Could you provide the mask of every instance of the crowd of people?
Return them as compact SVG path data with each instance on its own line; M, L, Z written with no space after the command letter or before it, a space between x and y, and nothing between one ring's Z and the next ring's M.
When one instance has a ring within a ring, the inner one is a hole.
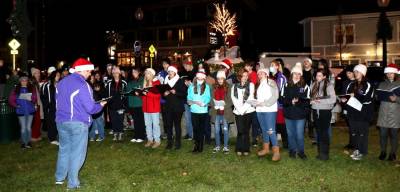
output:
M379 106L377 124L379 128L381 152L379 159L395 160L398 146L397 130L400 126L400 98L393 94L387 99L376 97L376 89L389 90L400 86L400 82L397 77L398 67L392 63L384 69L386 79L375 88L366 78L368 67L362 64L345 66L347 80L341 81L342 85L335 85L335 78L326 60L320 59L314 68L312 60L308 58L294 65L291 69L287 69L282 59L275 59L266 67L260 68L259 64L248 60L242 68L234 70L229 58L224 60L211 72L207 64L201 63L196 66L191 62L186 62L181 66L176 65L167 58L162 60L162 69L157 72L151 68L143 69L136 67L124 69L109 63L104 73L94 67L87 79L93 101L107 100L105 107L91 116L88 133L88 141L102 142L106 137L105 128L111 128L109 133L115 142L124 140L126 128L133 128L133 137L128 139L134 143L144 143L144 147L159 148L162 140L166 140L165 148L179 150L182 145L181 139L193 140L193 153L202 153L204 144L212 144L211 131L214 131L214 146L212 153L229 153L232 147L229 142L233 123L237 133L234 151L238 156L249 156L252 146L262 146L256 153L260 157L272 154L272 161L280 161L280 148L287 148L290 158L308 159L303 145L306 132L317 147L317 159L328 160L332 134L331 120L337 117L335 109L339 106L343 109L343 116L348 126L349 143L345 148L351 150L350 157L354 160L361 160L368 152L368 142L369 128L374 116L374 106ZM50 67L44 77L38 69L32 67L31 74L15 73L7 77L9 81L19 79L8 97L10 105L16 108L21 130L21 148L32 148L31 142L41 139L41 127L47 131L48 141L58 146L59 142L56 113L60 110L56 98L59 82L74 72ZM386 150L388 139L391 145L390 153ZM353 102L358 102L362 107L354 107Z

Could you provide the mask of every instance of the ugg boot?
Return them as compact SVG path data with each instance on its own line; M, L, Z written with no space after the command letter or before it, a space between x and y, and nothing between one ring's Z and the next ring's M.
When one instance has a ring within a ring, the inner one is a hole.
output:
M259 151L258 151L257 155L260 157L262 157L268 155L270 153L269 149L270 143L263 143L263 149Z
M280 159L280 155L279 146L276 146L272 147L273 154L272 161L279 161Z

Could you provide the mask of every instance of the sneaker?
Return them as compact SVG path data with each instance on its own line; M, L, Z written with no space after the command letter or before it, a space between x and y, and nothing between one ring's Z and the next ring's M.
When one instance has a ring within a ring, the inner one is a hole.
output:
M242 156L242 152L237 152L237 154L238 156Z
M387 156L386 152L381 152L379 156L379 160L385 160L386 156Z
M228 152L229 154L229 148L228 147L224 147L223 149L223 153L227 154Z
M135 139L131 139L130 142L135 143L138 141Z
M249 152L243 152L244 157L245 156L248 156L249 154Z
M25 144L21 144L21 149L26 149L27 148Z
M391 153L388 157L388 159L386 160L391 161L395 161L396 159L396 154L395 153Z
M167 135L165 134L164 133L161 137L162 140L166 140L167 139Z
M50 142L50 144L57 145L58 147L59 143L59 142L55 140L55 141Z
M63 185L64 183L64 181L57 181L56 180L55 185Z
M157 148L162 144L159 142L154 142L153 146L152 147L153 149Z
M122 134L123 136L123 133L119 133L118 136L118 141L122 141L123 139Z
M188 134L184 136L183 139L187 140L191 139L191 138Z
M298 155L300 159L305 160L307 159L307 157L304 152L301 152L296 155Z
M350 157L353 158L359 155L359 151L358 150L354 150L352 154L351 153Z
M218 146L213 149L213 153L218 153L216 152L220 151L220 147Z
M90 141L93 142L96 140L94 138L90 138Z
M111 135L115 134L113 132L113 130L110 130L109 134Z
M114 134L113 141L117 141L117 134Z
M100 142L104 140L104 138L100 138L96 139L96 142Z
M27 148L32 148L32 145L30 141L27 145L24 146Z
M252 144L253 147L258 147L257 141L253 141Z
M294 152L289 152L289 156L290 158L294 158L295 160L296 156L296 153Z
M137 144L138 143L141 143L145 140L140 139L136 139Z
M358 161L358 160L362 160L363 155L359 153L358 155L352 157L352 159Z

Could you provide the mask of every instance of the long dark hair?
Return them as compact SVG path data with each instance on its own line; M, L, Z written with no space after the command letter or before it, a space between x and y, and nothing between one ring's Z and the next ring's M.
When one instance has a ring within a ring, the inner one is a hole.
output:
M361 81L356 80L355 79L353 88L352 93L356 94L362 89L365 84L366 84L367 80L365 76L363 76L361 80Z
M55 85L55 78L58 72L59 74L60 72L56 70L57 71L53 71L49 76L48 79L51 85ZM61 75L60 73L60 77L61 79Z
M34 89L34 87L30 81L28 79L27 84L27 86L28 92L32 93ZM21 89L21 83L18 83L15 88L15 93L18 95L20 93Z
M327 96L327 87L329 83L329 79L328 76L327 71L322 69L318 69L315 74L320 73L322 73L325 78L323 81L324 82L323 89L323 96ZM311 98L315 98L318 97L319 89L320 84L316 82L318 81L316 80L315 79L313 89L311 91Z
M194 88L194 93L197 94L198 94L197 85L197 78L194 78L193 84ZM201 88L200 95L202 95L205 91L205 87L206 87L205 83L206 85L205 79L202 85L201 84Z

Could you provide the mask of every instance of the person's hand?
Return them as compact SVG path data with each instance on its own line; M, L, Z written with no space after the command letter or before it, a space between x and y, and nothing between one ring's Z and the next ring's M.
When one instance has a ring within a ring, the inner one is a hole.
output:
M168 96L170 93L171 92L168 91L164 92L164 96Z
M147 94L147 92L142 92L144 93L142 94L146 96Z
M347 102L347 98L341 98L341 102L343 103Z
M173 89L169 91L173 94L177 94L176 93L175 89Z
M393 102L395 102L397 98L397 96L393 95L388 98Z
M134 93L136 96L139 96L139 94L136 90Z
M293 98L292 101L293 106L294 105L298 102L298 98Z
M352 93L351 92L350 97L354 97L354 93Z
M107 101L101 101L100 104L103 108L107 103Z

